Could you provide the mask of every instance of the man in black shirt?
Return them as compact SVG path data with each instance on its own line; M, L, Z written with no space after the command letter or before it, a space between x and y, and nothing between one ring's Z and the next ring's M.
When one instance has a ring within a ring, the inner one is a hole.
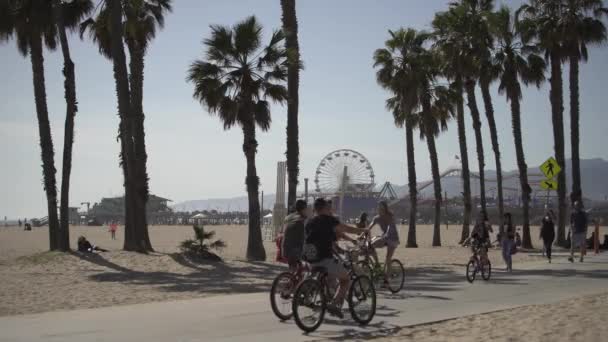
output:
M306 223L306 238L304 254L307 260L315 266L325 267L330 278L338 279L339 283L339 287L332 305L329 306L328 311L332 314L341 317L341 308L350 281L348 273L342 264L333 257L333 251L338 238L347 233L354 234L361 234L368 230L353 227L342 224L338 219L331 215L331 209L325 199L320 198L314 201L314 209L317 215Z

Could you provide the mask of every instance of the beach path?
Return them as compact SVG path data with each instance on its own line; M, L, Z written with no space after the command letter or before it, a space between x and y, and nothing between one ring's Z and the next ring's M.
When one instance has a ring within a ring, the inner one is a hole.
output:
M511 274L498 270L493 270L492 278L488 283L480 279L471 284L466 282L463 272L438 272L432 267L417 273L416 277L406 279L405 290L395 296L379 291L377 315L368 327L358 327L345 311L346 320L338 320L327 316L324 324L314 334L303 335L293 322L279 322L271 312L267 293L260 293L218 296L199 299L121 306L16 316L0 317L0 341L173 341L177 342L196 341L301 341L321 339L364 339L376 336L386 336L399 327L432 322L533 304L550 304L570 298L602 292L608 290L608 252L597 256L588 255L584 263L569 263L564 256L555 256L553 264L539 263L521 265Z

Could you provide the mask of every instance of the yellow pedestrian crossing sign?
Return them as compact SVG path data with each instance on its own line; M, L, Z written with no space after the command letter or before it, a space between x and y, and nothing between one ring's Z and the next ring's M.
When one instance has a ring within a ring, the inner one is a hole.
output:
M556 180L551 179L548 179L541 181L540 185L542 189L547 190L557 190L558 186L558 184Z
M553 157L551 157L545 161L540 167L540 169L547 179L551 179L561 172L561 168L557 162ZM555 189L557 188L556 186Z

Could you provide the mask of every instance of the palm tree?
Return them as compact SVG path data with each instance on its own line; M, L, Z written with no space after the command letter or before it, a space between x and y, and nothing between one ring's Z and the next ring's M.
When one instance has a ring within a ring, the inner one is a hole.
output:
M83 18L93 9L93 2L89 0L78 0L69 2L55 0L54 5L54 11L60 45L64 61L63 73L65 78L64 86L65 90L66 108L66 116L64 134L64 140L60 207L60 222L58 234L58 249L65 251L70 249L69 240L69 199L70 179L72 163L72 149L74 137L74 121L77 110L76 90L74 64L71 58L66 29L74 30Z
M123 10L124 30L124 39L129 51L130 59L129 65L130 71L130 101L133 111L129 118L131 130L129 134L133 137L133 161L135 168L133 172L133 178L130 182L133 187L133 192L130 196L133 205L133 209L126 211L132 214L132 229L125 229L125 250L136 250L143 249L148 251L152 250L147 227L146 206L149 194L149 178L147 172L147 156L145 142L143 99L144 60L149 42L156 37L157 26L160 28L164 27L164 15L172 10L171 0L155 0L151 1L135 0L124 2ZM111 30L110 30L108 10L106 6L100 10L96 19L90 18L81 24L81 35L88 29L92 40L96 42L102 55L111 58ZM143 246L138 246L143 242Z
M467 47L463 44L466 40L462 33L452 28L457 22L457 17L454 12L454 8L449 11L437 13L434 18L432 24L436 41L435 46L441 53L444 65L442 68L445 76L452 81L452 87L456 93L456 115L459 141L460 155L460 159L462 166L463 194L464 207L463 220L463 227L461 237L461 242L468 238L469 234L469 227L472 208L471 198L470 177L466 136L463 95L464 91L464 72L470 68L471 58L465 53Z
M441 246L440 231L441 202L442 198L441 183L437 152L435 144L435 139L441 131L447 130L447 122L454 113L453 103L455 103L455 96L450 88L436 85L434 80L427 85L426 94L423 94L420 111L418 114L420 129L420 136L426 140L431 162L435 196L435 217L433 239L432 246ZM436 66L438 62L433 62L432 59L427 59L429 70L441 70Z
M406 247L417 248L416 233L417 197L417 182L415 162L414 137L413 132L417 125L418 119L415 115L413 108L416 104L415 93L407 91L412 84L408 84L406 76L410 71L409 61L424 51L424 42L429 38L412 29L400 29L394 32L389 30L390 39L385 42L385 48L376 50L374 54L374 66L379 68L376 74L378 84L395 95L388 99L386 103L387 109L392 112L397 127L405 127L409 197L410 203L408 237Z
M552 119L555 156L557 163L562 167L562 171L557 175L558 187L558 225L557 244L563 246L565 242L566 213L567 209L566 194L566 182L564 140L563 105L563 96L562 63L565 57L564 42L564 35L560 22L565 13L561 1L549 0L530 0L529 4L522 5L518 10L516 16L518 28L525 44L534 44L544 51L545 57L549 62L551 67L550 90L550 99L552 110Z
M499 229L502 233L503 226L504 208L503 180L502 175L501 156L497 130L491 93L490 92L490 84L499 78L499 70L494 64L492 58L493 50L493 42L492 45L481 51L479 58L480 63L479 74L479 84L481 91L485 109L488 126L490 130L491 141L495 159L498 206L500 224Z
M53 2L41 0L2 0L0 7L2 10L0 41L6 41L15 36L19 52L26 58L29 54L32 70L35 102L40 139L44 184L44 189L46 193L49 225L49 245L51 251L58 248L57 234L59 227L57 208L56 170L54 160L54 151L46 97L44 67L43 44L50 50L56 49L57 29L53 12Z
M124 36L123 7L121 0L106 0L100 12L104 14L103 20L97 20L98 25L106 25L108 34L104 37L109 45L107 51L112 60L118 103L118 108L120 120L119 135L121 142L121 161L125 182L125 240L124 249L144 252L146 251L145 240L143 244L137 243L138 232L135 212L141 207L136 204L135 184L136 168L132 121L133 111L131 104L131 95L126 58L123 42ZM100 50L103 54L103 44L99 44Z
M288 101L287 130L287 149L286 153L287 159L288 183L288 206L294 204L296 199L299 170L299 129L298 125L299 87L299 74L301 67L298 38L298 25L296 13L296 5L295 0L281 0L283 30L285 34L285 46L288 52L288 89L289 97Z
M421 137L426 139L431 161L433 179L435 194L435 215L433 241L433 246L441 246L440 232L442 195L435 138L439 132L439 126L445 127L445 118L439 116L444 113L447 90L436 85L436 79L439 75L439 59L437 55L428 50L426 46L430 41L431 35L423 31L419 32L413 29L404 30L402 29L394 33L389 31L392 37L386 44L388 48L375 51L375 65L381 66L377 76L378 80L386 87L397 90L398 103L392 105L393 111L399 106L404 122L414 117L419 118L420 132Z
M271 121L269 100L282 104L289 97L284 83L287 78L287 51L281 46L284 39L283 31L274 31L268 45L262 46L262 28L256 18L252 16L236 24L233 28L215 25L211 26L211 37L203 41L207 49L205 59L192 62L186 79L194 84L194 96L212 114L218 115L226 130L239 125L243 131L244 138L243 149L247 163L247 174L246 181L249 204L249 230L247 256L248 260L264 260L266 256L262 240L260 225L259 184L254 156L257 152L256 125L264 131L269 129Z
M608 14L608 8L604 7L602 0L562 0L565 8L565 14L561 20L565 37L565 53L568 57L569 65L571 132L572 168L572 189L573 199L582 199L579 147L580 140L579 135L579 119L580 115L579 96L579 62L588 60L587 44L600 44L608 39L605 25L602 21L602 17Z
M519 33L514 29L511 11L506 7L502 7L494 16L492 27L493 32L498 42L495 58L496 65L499 69L499 93L504 94L511 105L512 125L522 195L523 209L523 237L522 244L524 248L532 248L529 219L529 207L531 188L528 183L527 170L524 154L521 127L521 112L520 103L522 96L520 81L527 85L533 83L539 88L544 79L545 62L541 57L533 53L532 47L523 44Z

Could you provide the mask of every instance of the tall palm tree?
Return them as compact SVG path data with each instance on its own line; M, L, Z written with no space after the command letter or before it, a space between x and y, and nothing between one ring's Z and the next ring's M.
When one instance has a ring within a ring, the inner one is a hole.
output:
M274 31L268 45L262 47L262 27L254 16L237 23L233 28L222 26L211 25L211 37L203 41L207 51L204 59L199 59L192 63L188 72L187 80L194 84L194 96L212 114L218 115L226 130L239 125L243 131L244 140L243 149L247 162L247 174L246 181L249 204L249 230L247 256L248 260L264 260L266 256L262 240L260 224L259 185L255 161L258 144L256 138L256 125L264 131L268 130L271 122L270 101L282 103L288 99L288 93L284 84L287 78L287 53L282 44L284 37L282 31Z
M435 199L435 215L433 239L432 246L441 246L440 232L441 200L442 200L441 179L439 171L438 157L434 139L443 131L447 129L447 122L454 113L453 103L455 103L455 96L450 88L439 86L433 80L428 86L425 94L423 94L420 111L418 114L420 129L420 136L426 140L430 156L434 187ZM434 70L439 70L436 65L437 63L432 61L432 59L427 59L429 67Z
M562 0L566 11L561 21L565 38L565 53L568 57L569 66L571 133L572 173L572 189L573 199L582 199L579 146L580 141L579 130L580 111L579 98L579 63L588 60L587 45L592 44L601 44L607 40L607 30L602 20L604 16L608 16L608 10L601 0Z
M493 42L491 46L486 47L487 49L482 50L479 56L480 65L479 72L479 84L481 91L485 109L488 126L490 130L491 141L495 159L497 189L499 220L500 224L498 229L502 232L503 227L504 207L503 181L500 149L492 99L490 88L491 83L497 80L499 76L499 69L494 65L492 56L493 52Z
M59 222L57 209L56 169L54 159L54 151L47 104L45 83L43 45L53 51L56 47L57 28L53 14L53 2L42 0L3 0L0 6L2 19L0 41L6 41L15 36L19 52L26 58L29 54L32 69L34 92L34 97L37 115L42 161L44 189L46 193L49 228L49 245L51 251L58 248L57 233L59 229Z
M495 56L495 61L500 73L499 93L504 94L511 105L512 125L519 175L523 206L523 237L522 244L524 248L532 248L529 219L529 207L531 188L528 183L527 170L523 146L521 127L521 112L520 103L522 96L520 81L527 85L533 83L538 87L544 80L545 63L542 57L530 52L534 50L523 44L519 33L514 29L512 13L507 7L502 7L494 16L492 27L493 32L497 40L497 50Z
M124 40L129 51L130 59L129 63L130 73L130 102L133 110L129 118L131 130L129 134L133 139L133 161L135 169L132 173L133 177L130 182L133 187L130 198L134 207L127 211L132 215L132 229L125 229L124 250L152 250L147 227L146 209L149 193L149 179L147 171L147 156L145 144L143 97L144 62L149 42L155 38L157 29L164 27L164 18L166 13L172 11L171 0L132 0L134 1L123 2ZM95 19L90 18L81 24L81 37L87 29L91 39L97 43L101 54L111 59L111 32L109 21L108 7L103 7ZM143 242L143 246L138 246Z
M296 199L299 170L299 133L298 118L299 96L299 74L301 66L298 37L298 25L296 13L296 4L295 0L281 0L283 31L285 35L285 45L288 52L288 91L289 95L287 113L287 149L286 153L287 159L288 183L288 206L294 204Z
M432 24L436 41L435 46L441 52L444 62L443 71L445 76L452 81L452 87L456 93L456 115L459 141L460 155L460 160L462 165L463 195L464 208L463 219L463 227L461 237L461 243L469 236L469 229L472 207L471 198L470 175L464 113L464 104L463 100L464 88L464 72L470 68L471 59L467 52L467 46L462 42L466 42L466 38L461 31L454 30L453 27L457 18L452 8L450 11L437 13L434 18Z
M415 93L409 91L411 85L408 81L407 76L410 72L410 60L426 51L424 45L429 35L423 35L412 29L400 29L396 31L389 31L390 37L385 43L385 48L376 50L374 54L374 67L379 69L376 74L378 84L393 94L386 102L387 109L391 111L397 126L405 128L409 197L410 203L408 236L406 246L412 248L417 247L416 234L417 196L417 182L415 162L414 137L414 130L419 122L414 112L417 101Z
M134 180L137 174L136 169L132 121L133 111L131 103L131 94L126 57L123 44L124 36L123 5L121 0L105 0L104 5L101 11L107 20L97 20L98 25L106 25L108 34L104 37L109 44L108 51L113 63L113 70L116 88L120 121L119 130L119 135L121 143L121 162L125 183L125 240L124 249L145 252L145 243L128 244L127 241L133 241L137 239L137 222L135 214L137 209ZM102 53L103 44L99 44Z
M563 92L562 63L565 59L564 40L564 34L560 22L564 15L564 7L561 1L551 0L530 0L528 4L522 5L517 11L516 16L518 29L521 33L524 44L534 44L544 51L545 57L549 62L551 68L550 87L550 99L552 111L552 120L554 141L555 159L562 168L562 172L557 175L558 187L558 227L557 242L560 246L565 244L566 210L567 212L566 188L565 151L563 113Z
M447 90L436 85L436 80L439 75L439 57L427 49L426 45L430 42L431 35L423 31L419 32L413 29L404 30L402 29L394 33L390 32L392 37L386 44L388 48L375 51L375 65L381 66L377 77L384 85L397 90L398 104L406 121L412 113L419 119L421 137L426 139L430 155L435 195L435 218L434 223L433 246L441 246L440 232L442 195L437 154L435 143L435 138L439 132L438 126L445 127L445 119L438 116L444 113L444 103L450 103L446 99Z
M65 251L70 249L69 240L69 199L70 179L72 163L72 150L74 138L74 122L77 110L76 90L74 64L71 58L68 40L66 30L72 30L76 28L84 16L85 16L93 9L93 4L91 0L77 0L69 2L58 0L54 0L54 11L60 45L64 61L63 73L65 78L64 85L66 104L66 116L64 134L64 142L62 168L62 179L60 197L60 224L58 234L58 249Z

